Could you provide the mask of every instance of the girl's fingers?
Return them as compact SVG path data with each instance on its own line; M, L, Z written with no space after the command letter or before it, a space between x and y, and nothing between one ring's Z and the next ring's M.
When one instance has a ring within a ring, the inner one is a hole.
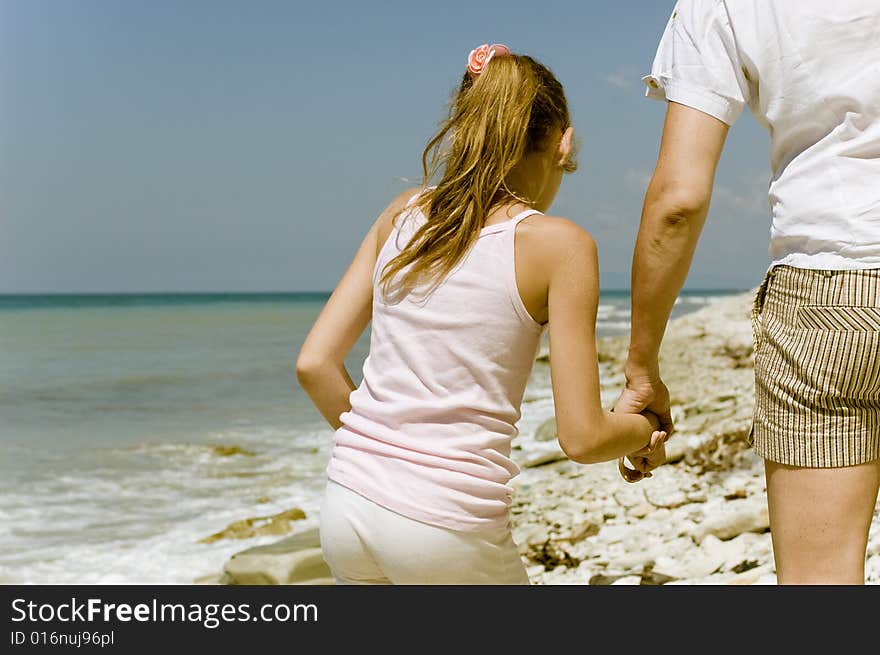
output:
M655 431L652 435L649 445L643 449L638 453L648 454L652 454L656 449L665 444L668 437L668 433L664 431Z
M648 454L653 453L658 447L664 443L663 433L659 431L652 432L652 435L649 444L643 450Z
M648 445L630 454L631 457L644 457L653 454L656 449L665 443L666 433L662 431L653 432Z

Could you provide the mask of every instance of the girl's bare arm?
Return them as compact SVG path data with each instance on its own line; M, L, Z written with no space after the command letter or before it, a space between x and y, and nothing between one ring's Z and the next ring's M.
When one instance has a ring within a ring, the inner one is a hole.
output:
M571 221L556 219L554 226L545 232L547 238L543 239L548 280L548 303L551 376L560 446L573 461L588 463L612 460L647 446L657 426L656 420L640 414L618 414L605 411L601 406L600 384L595 329L599 295L598 257L595 243L588 233Z
M296 371L299 382L323 416L334 429L341 426L340 415L351 409L349 397L355 386L343 362L371 319L373 292L372 280L378 253L391 230L393 219L417 191L408 189L392 201L375 222L362 242L353 260L319 315L300 350L296 364Z

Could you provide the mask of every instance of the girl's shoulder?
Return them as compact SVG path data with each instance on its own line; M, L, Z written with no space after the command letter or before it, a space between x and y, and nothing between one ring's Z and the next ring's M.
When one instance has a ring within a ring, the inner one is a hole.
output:
M408 188L400 193L389 203L376 220L374 227L377 235L378 249L380 249L396 226L398 218L408 206L412 204L425 189L419 188Z
M549 319L549 295L552 290L561 288L580 289L586 284L593 288L598 277L598 259L595 241L588 232L575 222L565 217L536 214L523 219L517 227L515 243L515 263L517 284L523 301L533 318L541 324Z
M570 257L597 259L597 247L595 241L589 232L573 220L564 217L544 214L535 214L523 220L517 232L517 238L522 240L530 250L535 250L535 254L539 256L543 253L549 262L557 260L562 253Z
M379 220L393 223L395 217L397 216L405 209L416 202L425 189L417 187L411 187L399 193L385 208L379 218Z

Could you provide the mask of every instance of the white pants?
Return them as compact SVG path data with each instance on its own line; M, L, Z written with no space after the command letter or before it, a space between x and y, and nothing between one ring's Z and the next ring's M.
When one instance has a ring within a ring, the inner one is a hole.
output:
M401 515L377 504L347 488L332 481L328 481L320 514L320 539L325 559L339 584L401 584L452 585L481 584L485 585L530 584L509 528L480 531L457 531L430 525Z

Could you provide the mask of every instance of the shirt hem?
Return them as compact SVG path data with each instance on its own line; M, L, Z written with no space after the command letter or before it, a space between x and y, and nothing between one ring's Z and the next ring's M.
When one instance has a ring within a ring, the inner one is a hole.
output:
M785 265L800 269L823 270L834 270L838 271L880 269L880 258L873 260L856 260L833 255L814 255L792 254L772 261L770 268Z
M327 479L341 485L388 510L410 519L433 526L461 532L476 532L509 529L509 515L506 511L503 518L493 519L480 519L476 518L472 521L466 521L443 517L427 512L420 511L408 505L402 504L374 489L365 488L358 484L350 478L336 471L327 471Z
M665 100L682 104L710 115L730 126L734 124L741 114L744 108L744 104L706 89L696 87L682 81L663 76L647 75L641 79L647 85L646 97L659 100Z

